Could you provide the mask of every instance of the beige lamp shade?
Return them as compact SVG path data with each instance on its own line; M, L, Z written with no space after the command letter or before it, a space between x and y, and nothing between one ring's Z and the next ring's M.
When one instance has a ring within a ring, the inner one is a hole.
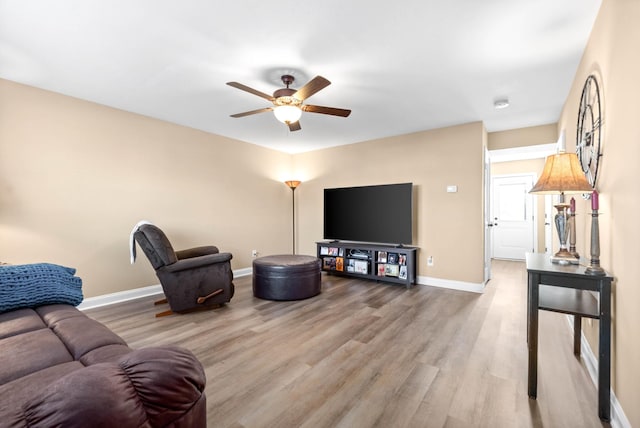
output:
M297 180L287 180L289 181L285 181L285 184L293 190L294 190L299 186L301 182Z
M594 189L587 180L585 175L580 165L577 155L574 153L565 153L561 152L547 157L542 174L537 182L529 193L547 194L570 193L585 193L590 192Z

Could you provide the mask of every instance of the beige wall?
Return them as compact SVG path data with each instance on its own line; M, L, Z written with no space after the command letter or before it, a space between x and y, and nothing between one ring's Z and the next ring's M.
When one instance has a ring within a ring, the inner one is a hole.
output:
M414 183L414 245L418 247L418 276L480 284L483 280L483 149L486 133L481 122L404 135L295 155L295 171L303 181L296 193L298 200L299 247L302 253L315 254L315 242L323 239L322 210L324 188L408 182ZM446 185L458 185L458 193L446 193ZM434 256L434 267L426 267L427 256Z
M15 263L50 262L76 267L83 280L85 297L90 297L159 283L143 253L133 267L129 262L129 233L140 219L150 220L164 229L177 249L211 243L233 253L232 269L251 267L251 249L257 249L263 254L290 252L291 226L290 190L281 182L291 174L292 159L290 155L22 85L0 79L0 261Z
M513 161L492 163L491 168L491 173L492 177L503 175L533 174L536 181L543 168L545 159L540 158L534 159ZM536 247L536 252L545 252L544 231L544 227L545 220L544 216L545 206L544 196L534 196L537 209L535 215L535 219L538 232ZM489 134L489 141L491 141L492 134ZM554 125L554 133L556 128Z
M558 137L557 123L552 124L530 127L504 131L494 132L488 134L488 149L493 150L506 149L510 148L532 146L544 144L552 144L556 142Z
M640 113L639 95L640 57L637 52L640 41L640 2L633 0L604 0L557 127L566 129L567 136L575 135L578 106L584 81L590 73L597 74L601 89L603 116L602 143L603 157L597 185L600 195L600 223L601 265L615 277L613 292L613 355L612 386L632 426L640 426L640 342L639 338L640 324L640 262L638 215L640 211L640 193L638 186L637 162L640 158L640 129L637 124ZM593 350L597 350L597 321L591 327L588 322L582 322ZM590 236L590 224L586 215L579 218L578 231L585 237ZM575 138L567 137L567 150L575 150ZM588 201L581 201L579 212L590 212ZM589 254L588 239L584 239L580 254Z

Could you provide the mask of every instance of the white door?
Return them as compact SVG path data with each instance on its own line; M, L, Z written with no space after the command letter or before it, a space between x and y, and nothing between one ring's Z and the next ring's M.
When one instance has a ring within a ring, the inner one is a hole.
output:
M524 260L526 252L534 252L534 231L533 198L528 192L533 186L534 177L532 173L527 175L497 176L493 178L492 192L493 234L493 258L506 259Z

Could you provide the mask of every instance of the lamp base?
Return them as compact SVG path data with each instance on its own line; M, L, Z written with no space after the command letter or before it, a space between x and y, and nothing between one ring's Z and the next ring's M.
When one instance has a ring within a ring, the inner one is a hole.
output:
M606 273L603 268L599 267L601 266L596 266L590 265L585 269L585 273L589 275L598 275L598 276L602 275L606 275Z
M579 260L571 253L565 249L561 249L550 258L552 263L569 265L567 264L579 264Z
M571 264L578 264L579 260L567 249L567 240L569 232L569 217L567 214L567 210L571 205L564 203L564 194L560 194L560 203L554 205L557 210L554 220L560 243L559 251L550 258L552 263L568 265Z

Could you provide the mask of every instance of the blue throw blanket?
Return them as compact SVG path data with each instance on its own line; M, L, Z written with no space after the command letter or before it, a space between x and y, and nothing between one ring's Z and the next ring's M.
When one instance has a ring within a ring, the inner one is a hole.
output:
M76 306L83 301L81 278L75 276L76 269L48 263L39 263L37 264L15 265L6 265L0 266L0 313L20 308L33 308L41 305L62 303Z

